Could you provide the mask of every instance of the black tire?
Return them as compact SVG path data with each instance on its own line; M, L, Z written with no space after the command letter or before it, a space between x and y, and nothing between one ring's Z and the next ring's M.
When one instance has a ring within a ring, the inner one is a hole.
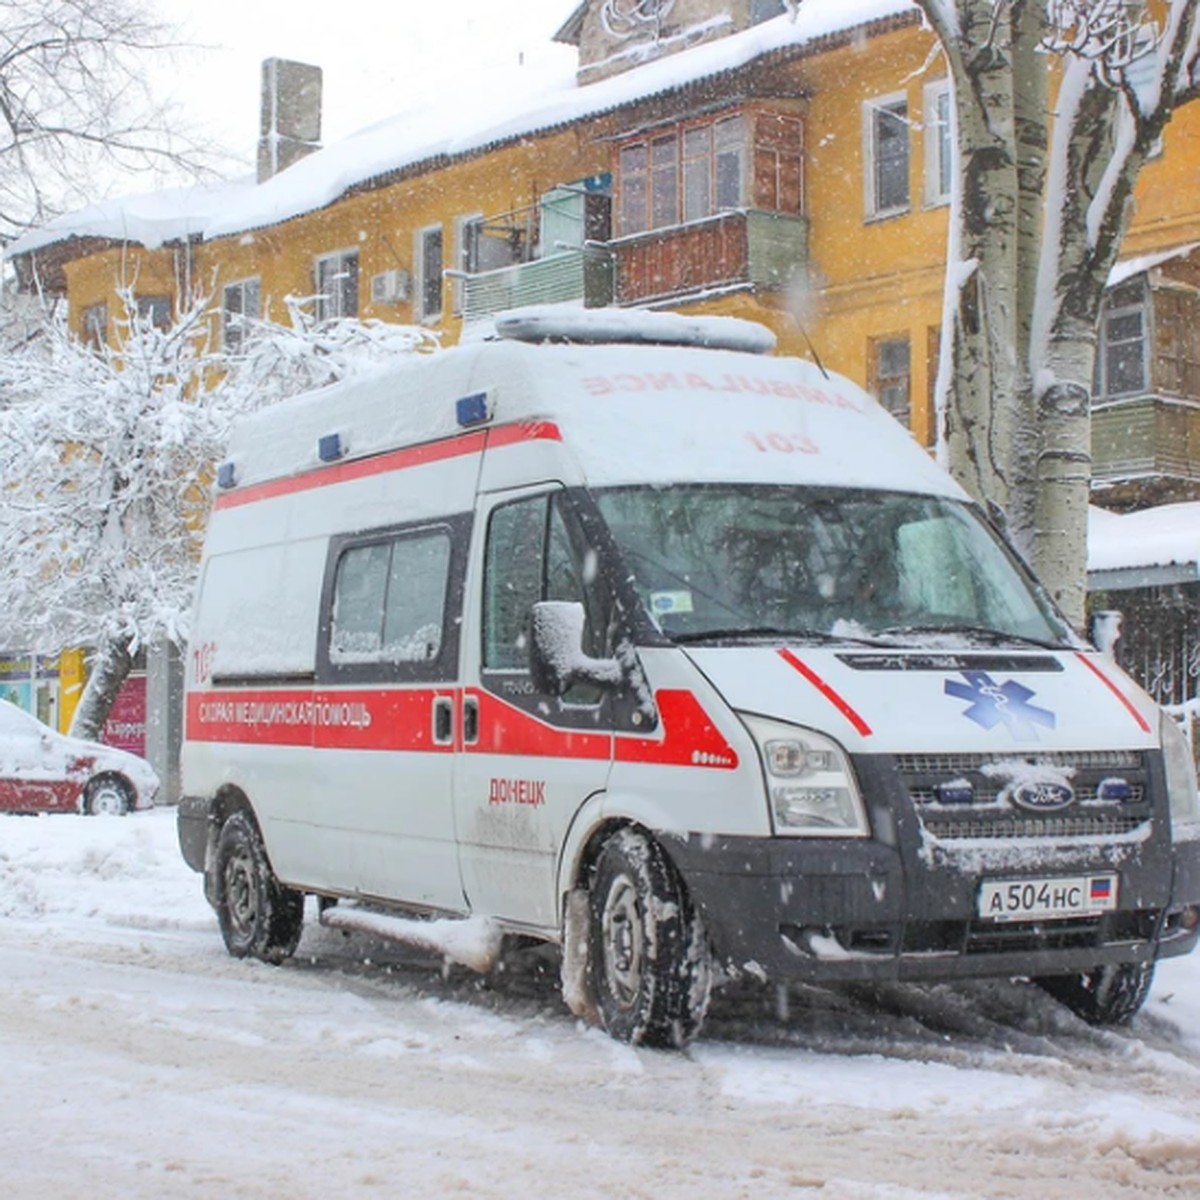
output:
M303 920L303 894L280 884L272 871L257 827L245 812L235 812L225 821L218 838L215 860L215 904L222 936L229 953L236 958L254 957L277 965L294 952L300 938Z
M1037 978L1035 982L1048 993L1090 1024L1098 1026L1117 1026L1129 1023L1142 1006L1150 990L1154 975L1154 964L1127 963L1102 966L1089 971L1070 975Z
M131 785L124 779L118 776L107 775L95 777L89 781L84 790L82 808L86 815L126 815L133 806L133 791Z
M645 834L625 828L610 838L601 851L591 886L589 904L588 973L591 993L603 1026L610 1035L626 1043L678 1048L687 1045L699 1032L707 1010L712 978L711 962L705 933L680 877L659 845Z

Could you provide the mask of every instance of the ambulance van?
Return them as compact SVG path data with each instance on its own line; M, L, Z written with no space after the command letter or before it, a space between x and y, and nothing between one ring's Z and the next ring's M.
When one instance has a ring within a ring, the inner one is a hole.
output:
M323 922L351 927L355 913L411 931L420 918L455 918L485 967L505 936L560 944L566 1003L624 1041L682 1046L700 1031L713 983L739 977L816 982L1021 977L1035 982L1092 1023L1126 1022L1144 1001L1156 959L1192 950L1200 921L1200 818L1192 759L1180 731L1115 664L1076 636L976 506L893 418L853 383L774 353L771 333L746 321L544 308L500 317L494 338L396 363L260 412L238 426L219 474L201 570L187 671L179 835L184 858L203 878L230 953L278 963L297 948L307 896Z

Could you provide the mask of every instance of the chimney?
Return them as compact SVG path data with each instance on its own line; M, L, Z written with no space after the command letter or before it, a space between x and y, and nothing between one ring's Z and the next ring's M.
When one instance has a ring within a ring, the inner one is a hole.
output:
M321 134L322 72L319 67L278 58L268 58L262 64L262 94L260 132L257 155L257 178L260 184L319 147Z

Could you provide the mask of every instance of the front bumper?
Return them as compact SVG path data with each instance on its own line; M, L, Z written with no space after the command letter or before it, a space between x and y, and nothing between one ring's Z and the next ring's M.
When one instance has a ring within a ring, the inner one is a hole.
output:
M1073 972L1111 963L1141 963L1190 951L1200 938L1200 839L1170 844L1163 777L1156 759L1146 761L1138 827L1117 836L1055 836L1062 828L1049 825L1047 836L946 838L933 837L910 799L911 785L887 756L859 757L854 764L871 812L872 839L695 836L664 841L700 911L718 959L730 970L780 979L819 981L921 980L1042 975ZM1102 872L1117 876L1117 910L1095 916L1004 923L978 916L979 891L982 880L1059 878Z

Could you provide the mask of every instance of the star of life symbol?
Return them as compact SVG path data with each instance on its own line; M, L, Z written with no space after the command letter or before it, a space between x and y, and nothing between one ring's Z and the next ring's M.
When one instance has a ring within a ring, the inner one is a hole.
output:
M1001 684L996 683L985 671L966 671L961 672L967 681L947 680L944 686L945 693L970 704L963 715L988 731L1003 723L1015 740L1038 741L1037 726L1052 729L1056 726L1055 713L1029 702L1035 693L1015 680L1008 680Z

